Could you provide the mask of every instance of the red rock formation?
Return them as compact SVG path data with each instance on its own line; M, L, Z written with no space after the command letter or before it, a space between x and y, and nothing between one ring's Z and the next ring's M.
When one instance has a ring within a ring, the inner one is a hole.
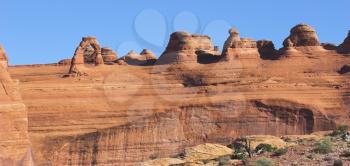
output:
M104 62L113 62L117 59L117 55L115 51L114 52L111 48L105 47L104 46L101 50L102 55Z
M134 51L133 50L128 53L128 54L124 56L117 60L120 62L118 62L119 64L124 63L131 65L145 66L152 65L156 62L157 58L156 57L153 53L153 52L147 49L143 49L141 53L139 54L138 54Z
M163 54L158 58L157 64L165 64L180 63L197 62L197 56L196 52L198 51L211 52L215 52L214 48L211 41L210 37L203 35L192 35L186 32L173 32L175 33L171 34L169 42L167 47Z
M335 51L310 52L295 51L288 54L289 58L282 58L273 61L260 59L258 50L271 50L273 44L265 40L256 44L251 40L238 40L236 32L232 30L223 55L235 57L234 61L223 61L207 64L182 63L185 55L196 61L199 52L209 52L213 50L207 37L184 34L171 36L167 51L176 53L171 64L148 66L123 66L109 65L93 68L85 78L64 78L58 77L66 73L67 65L15 66L9 68L11 75L18 79L23 101L28 108L29 130L34 155L38 165L131 165L148 159L152 156L164 157L176 154L186 147L208 142L217 143L229 143L232 138L245 135L268 134L279 136L289 134L305 134L317 131L330 130L341 124L349 124L350 98L349 73L341 74L336 72L343 66L350 63L349 56L340 55ZM131 52L129 57L141 57L137 53Z
M310 26L306 24L299 24L297 25L291 29L289 37L286 38L283 43L284 47L290 47L309 46L320 46L320 43L317 35L315 29Z
M348 36L344 39L343 43L339 45L339 47L338 51L341 53L350 53L350 32L349 30Z
M259 59L260 56L257 48L257 44L255 40L247 38L240 38L239 33L235 28L233 28L229 30L229 34L230 34L227 40L225 41L223 49L222 56L224 61L230 61L234 59L248 62L245 64L252 64L257 63L256 60L260 60Z
M273 42L268 40L260 40L258 41L257 42L257 47L260 54L260 56L262 59L266 59L273 60L279 59L279 57L280 57L278 53L275 49Z
M5 50L0 43L0 65L4 65L2 66L7 67L8 65L8 60Z
M83 37L81 43L80 41L80 45L76 48L74 55L72 59L71 66L69 72L69 74L80 75L82 75L83 72L78 69L79 67L80 66L85 63L84 54L85 56L85 51L91 46L95 51L96 52L92 55L95 56L92 58L95 65L101 65L104 63L103 58L101 54L101 50L100 46L95 37L89 37Z
M59 61L58 64L61 65L71 65L71 59L63 59Z
M27 111L25 106L22 102L19 92L19 88L15 82L11 79L7 70L7 62L6 65L0 64L0 127L0 165L23 165L22 161L26 160L30 160L26 155L30 148L30 144L28 136L28 124Z

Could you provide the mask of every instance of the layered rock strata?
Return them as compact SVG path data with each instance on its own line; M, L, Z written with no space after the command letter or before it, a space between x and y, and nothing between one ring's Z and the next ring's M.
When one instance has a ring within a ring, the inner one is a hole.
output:
M67 71L67 66L59 65L15 66L9 67L9 71L14 79L18 80L24 104L28 107L28 130L33 149L31 151L37 165L130 165L156 157L163 157L176 155L187 147L209 142L227 144L235 137L251 135L264 135L268 134L277 136L293 134L306 134L317 131L330 130L341 124L349 124L350 99L349 72L342 68L350 63L349 56L332 51L290 51L287 57L282 51L282 57L277 60L266 60L261 58L260 52L273 51L272 42L262 41L243 40L237 35L237 31L232 30L223 50L227 55L233 57L233 61L222 61L205 64L187 62L196 62L201 52L217 51L213 49L209 38L185 33L172 35L166 52L175 52L176 58L170 56L171 60L161 65L145 66L119 65L106 65L90 68L89 73L86 77L74 78L75 77L61 78ZM9 93L4 91L1 96L5 96L0 101L11 101L4 95ZM318 46L295 46L305 48ZM10 125L13 120L5 122ZM183 55L191 60L186 61ZM133 56L140 57L136 52Z
M103 47L102 49L101 47L101 52L104 62L114 62L117 58L117 53L112 49L108 47Z
M27 111L25 106L22 101L20 96L18 84L13 81L10 76L7 70L7 63L0 63L0 127L0 165L25 165L32 164L32 160L31 155L30 144L28 134L28 124Z
M314 28L306 24L299 24L297 25L291 29L290 34L284 41L283 43L284 47L288 48L289 47L311 46L320 46L320 43L318 37Z

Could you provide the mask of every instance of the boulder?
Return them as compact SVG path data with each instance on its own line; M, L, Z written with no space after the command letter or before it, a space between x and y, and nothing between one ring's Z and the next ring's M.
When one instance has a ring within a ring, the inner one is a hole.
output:
M0 43L0 65L2 65L6 68L8 65L8 60L5 50Z
M104 62L112 62L116 60L117 59L117 55L115 51L112 49L108 47L103 47L102 49L101 47L101 52Z
M205 35L198 35L192 34L185 32L173 32L175 33L171 34L169 42L166 49L163 53L159 58L157 62L157 64L165 64L180 63L197 62L197 56L198 56L196 52L200 51L209 52L214 52L215 50L210 37Z
M234 151L231 149L225 146L217 144L206 143L194 147L186 148L185 151L185 158L184 160L188 163L195 163L201 161L205 161L217 159L221 157L224 157L232 155Z
M290 34L284 41L283 43L284 47L288 48L289 47L311 46L320 46L320 43L317 35L315 29L310 26L306 24L299 24L297 25L291 29Z
M343 53L350 53L350 32L349 30L348 35L344 40L343 43L339 45L338 52Z

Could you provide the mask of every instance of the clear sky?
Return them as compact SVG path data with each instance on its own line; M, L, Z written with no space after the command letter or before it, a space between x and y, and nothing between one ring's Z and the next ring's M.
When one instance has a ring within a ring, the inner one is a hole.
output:
M17 64L53 63L65 58L71 58L82 37L87 35L96 36L101 45L115 49L119 57L126 54L131 48L139 52L143 48L148 48L152 50L159 56L166 46L170 33L179 30L183 30L195 33L210 35L215 45L222 46L228 35L228 28L234 25L240 32L242 37L248 37L256 39L271 39L279 49L283 40L288 36L290 28L299 23L308 23L316 29L321 41L339 44L343 41L350 29L350 0L344 0L258 0L218 0L214 1L194 0L130 0L126 1L110 0L101 0L97 1L87 0L0 0L0 41L6 50L12 65Z

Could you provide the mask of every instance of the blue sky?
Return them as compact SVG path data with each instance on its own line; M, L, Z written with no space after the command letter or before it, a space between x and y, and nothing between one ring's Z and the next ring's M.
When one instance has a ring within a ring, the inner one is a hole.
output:
M160 0L131 0L127 1L107 0L94 1L90 0L33 0L29 1L17 0L0 0L0 42L5 48L10 59L10 64L23 64L54 63L63 58L71 58L82 37L89 35L96 36L101 45L117 50L119 56L123 56L130 48L140 52L142 48L150 48L159 56L166 46L170 32L178 30L185 30L193 33L206 34L210 35L215 45L222 46L228 34L228 28L232 26L237 27L243 37L248 37L256 39L271 39L279 49L283 40L288 36L290 28L299 23L306 23L312 25L317 31L321 42L341 43L350 29L350 0L321 1L311 0L263 0L227 0L206 2L202 0L178 0L174 1Z

